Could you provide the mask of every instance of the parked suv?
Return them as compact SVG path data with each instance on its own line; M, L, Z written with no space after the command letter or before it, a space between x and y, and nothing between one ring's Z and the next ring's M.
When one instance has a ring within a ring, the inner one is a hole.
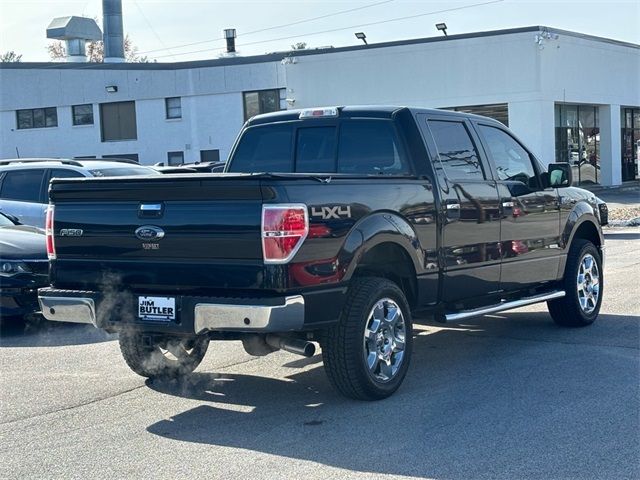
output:
M48 189L49 181L53 178L70 178L145 175L158 175L157 171L149 167L141 166L133 160L125 159L65 159L43 158L24 158L21 159L0 160L0 211L17 217L21 224L44 228L46 211L48 200Z

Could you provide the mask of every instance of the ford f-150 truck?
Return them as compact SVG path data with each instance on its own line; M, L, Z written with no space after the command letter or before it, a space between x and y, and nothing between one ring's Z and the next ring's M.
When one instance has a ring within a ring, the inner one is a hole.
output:
M589 192L572 186L570 164L551 164L546 169L513 133L496 120L462 113L402 107L333 107L286 111L256 116L245 124L233 148L224 173L144 177L52 180L46 229L51 286L38 291L42 314L49 320L84 322L118 334L123 358L136 373L146 377L174 377L190 373L200 364L211 340L240 339L249 354L262 355L281 349L310 356L319 342L327 375L336 389L348 397L371 400L390 396L404 380L412 353L412 318L428 316L444 323L546 301L553 321L562 326L577 327L591 324L597 317L603 297L603 236L600 227L608 221L606 205Z

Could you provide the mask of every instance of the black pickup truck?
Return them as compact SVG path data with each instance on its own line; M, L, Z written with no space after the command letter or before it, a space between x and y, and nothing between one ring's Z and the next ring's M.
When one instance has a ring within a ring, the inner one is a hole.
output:
M320 344L326 371L333 385L347 397L376 400L393 394L405 377L412 353L412 318L429 316L444 323L546 301L552 318L558 325L576 327L591 324L599 313L603 292L603 225L607 220L606 205L589 192L572 186L569 164L552 164L546 169L502 123L483 117L445 111L400 107L340 107L278 112L254 117L245 124L234 146L224 173L121 178L57 179L51 183L47 231L51 287L39 290L41 311L48 320L83 322L117 333L124 359L135 372L146 377L180 376L192 372L205 356L210 340L241 340L249 354L263 355L279 349L313 356L316 342Z

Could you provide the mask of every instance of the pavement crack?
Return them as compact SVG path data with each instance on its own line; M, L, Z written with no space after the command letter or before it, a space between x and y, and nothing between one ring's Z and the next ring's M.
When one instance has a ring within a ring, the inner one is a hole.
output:
M50 415L72 410L97 403L124 395L133 391L146 387L146 383L123 391L121 391L115 394L104 397L98 398L78 404L49 411L30 416L27 416L0 422L0 426L7 425L27 420L31 420Z

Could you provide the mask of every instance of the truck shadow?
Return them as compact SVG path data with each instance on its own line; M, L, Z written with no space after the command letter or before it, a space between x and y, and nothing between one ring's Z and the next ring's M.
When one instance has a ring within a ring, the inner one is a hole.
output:
M618 463L609 460L606 452L616 451L616 458L634 458L633 445L620 442L619 432L630 432L640 420L635 406L639 391L630 384L636 382L640 316L604 315L590 328L573 330L554 327L547 313L518 312L470 320L466 324L443 328L428 327L415 337L413 363L403 386L392 398L377 402L357 402L342 398L332 389L316 357L287 364L286 372L297 368L302 370L278 379L239 374L196 373L180 382L148 382L149 387L160 393L195 400L201 404L146 428L153 435L186 442L238 448L239 463L244 450L275 455L373 474L390 474L436 478L475 478L486 475L522 478L597 477L611 478L629 475L632 462ZM619 411L611 410L612 403L621 405ZM593 408L603 402L609 408Z

